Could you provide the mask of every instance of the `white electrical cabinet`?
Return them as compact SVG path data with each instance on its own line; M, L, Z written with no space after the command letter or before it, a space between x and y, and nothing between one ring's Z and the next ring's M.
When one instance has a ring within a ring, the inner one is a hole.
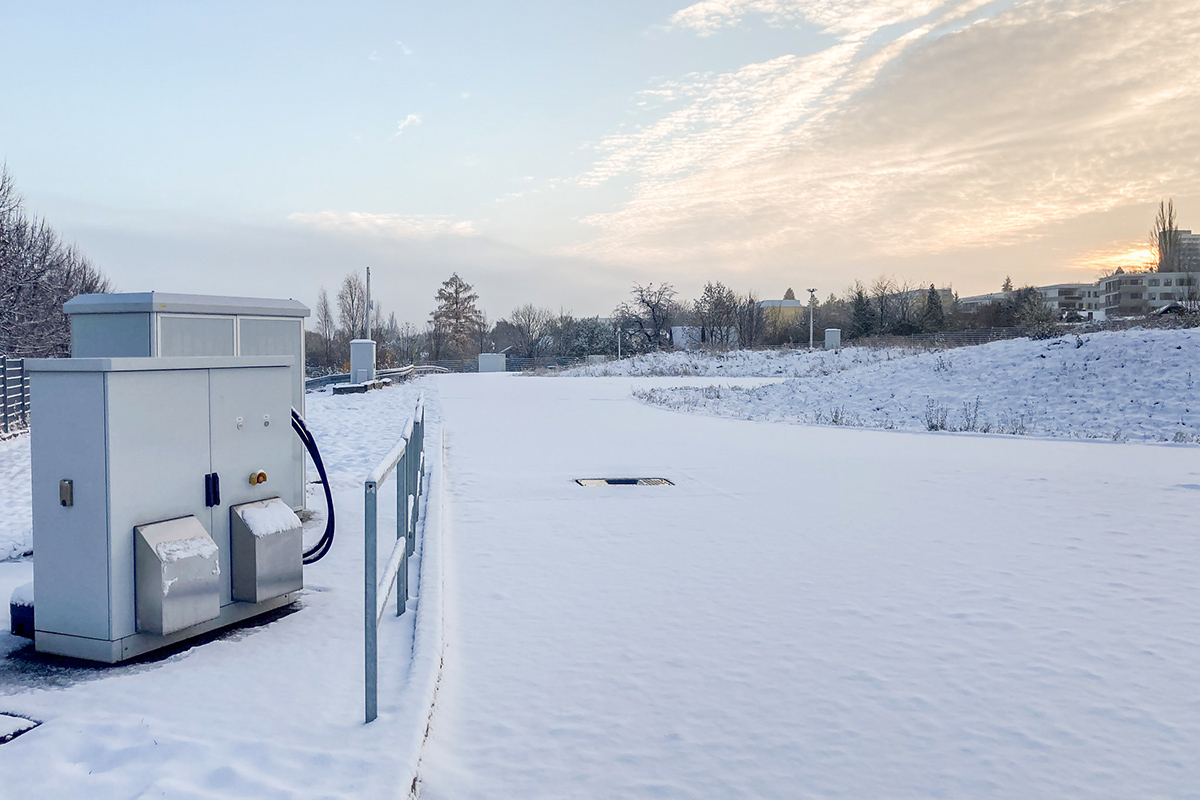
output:
M236 600L233 591L232 507L287 496L294 462L290 409L293 403L293 360L282 356L231 358L86 358L27 360L34 412L31 419L36 646L39 650L112 664L291 603L302 584L300 528L275 532L280 540L255 546L272 557L250 567L252 576L262 574L263 588L239 593L258 602Z
M304 415L305 347L303 321L310 309L295 300L143 292L81 295L64 303L64 312L70 318L72 358L267 356L287 356L291 361L291 405ZM305 504L305 456L302 442L296 437L291 443L294 459L287 488L277 481L280 496L297 509Z

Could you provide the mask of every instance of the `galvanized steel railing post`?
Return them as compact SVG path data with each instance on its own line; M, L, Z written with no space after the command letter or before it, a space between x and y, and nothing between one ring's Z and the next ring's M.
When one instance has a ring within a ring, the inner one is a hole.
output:
M364 536L365 547L364 590L365 655L365 674L366 686L365 709L365 721L369 723L377 717L378 650L377 645L378 628L376 591L377 531L377 484L373 481L366 481L364 488L365 513Z
M397 608L397 616L402 616L405 610L408 596L407 529L407 516L408 498L404 481L397 479L396 484L396 539L405 538L405 549L396 578ZM400 458L404 463L407 471L407 453Z
M397 616L402 615L406 609L408 594L408 557L413 553L420 494L422 489L424 408L424 397L418 401L411 425L407 427L405 438L394 447L364 482L364 592L365 721L369 723L377 718L378 676L378 626L388 599L387 594L395 588L397 592ZM394 471L396 483L396 540L382 582L377 570L377 504L379 487Z

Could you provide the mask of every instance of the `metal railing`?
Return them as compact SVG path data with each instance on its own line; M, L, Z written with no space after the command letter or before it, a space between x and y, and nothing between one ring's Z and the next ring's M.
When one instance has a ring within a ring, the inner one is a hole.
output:
M7 434L15 430L28 427L30 402L29 378L24 369L24 359L0 356L0 417L3 433Z
M420 499L423 488L425 413L422 394L401 439L375 468L364 482L364 536L365 556L364 579L365 673L365 723L377 718L378 692L378 627L383 617L387 602L394 588L397 594L397 617L405 612L408 595L408 557L414 553L416 528L420 513ZM379 488L394 471L397 475L396 498L396 542L382 576L377 575L377 504Z
M376 370L376 378L401 378L418 375L449 372L451 370L435 365L409 365L399 368ZM305 389L314 389L333 384L350 383L350 377L349 373L340 373L305 379Z

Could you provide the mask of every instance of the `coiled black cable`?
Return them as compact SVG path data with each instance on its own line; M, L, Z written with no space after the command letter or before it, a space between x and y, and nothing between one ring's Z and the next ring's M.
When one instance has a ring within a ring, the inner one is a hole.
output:
M327 505L327 520L325 530L316 544L303 554L303 565L312 564L324 557L331 547L334 538L335 524L335 515L331 489L325 468L314 438L297 410L292 408L292 426L304 444L316 468L323 486Z

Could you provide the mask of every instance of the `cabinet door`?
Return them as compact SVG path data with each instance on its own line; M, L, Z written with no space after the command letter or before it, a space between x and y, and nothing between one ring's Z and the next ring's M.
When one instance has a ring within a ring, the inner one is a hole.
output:
M107 373L107 427L109 444L108 463L110 498L111 617L113 639L133 634L136 628L134 590L134 526L193 514L211 532L212 516L205 502L204 477L210 470L209 416L208 411L209 378L206 370L174 370L170 371L118 372ZM222 579L228 584L228 575L223 571Z
M220 550L222 581L222 605L232 603L230 580L230 506L277 496L290 503L294 452L292 446L293 433L290 420L291 396L290 368L285 367L210 369L210 386L212 470L220 476L221 506L214 508L212 535ZM265 483L251 484L250 475L264 471L268 477Z

